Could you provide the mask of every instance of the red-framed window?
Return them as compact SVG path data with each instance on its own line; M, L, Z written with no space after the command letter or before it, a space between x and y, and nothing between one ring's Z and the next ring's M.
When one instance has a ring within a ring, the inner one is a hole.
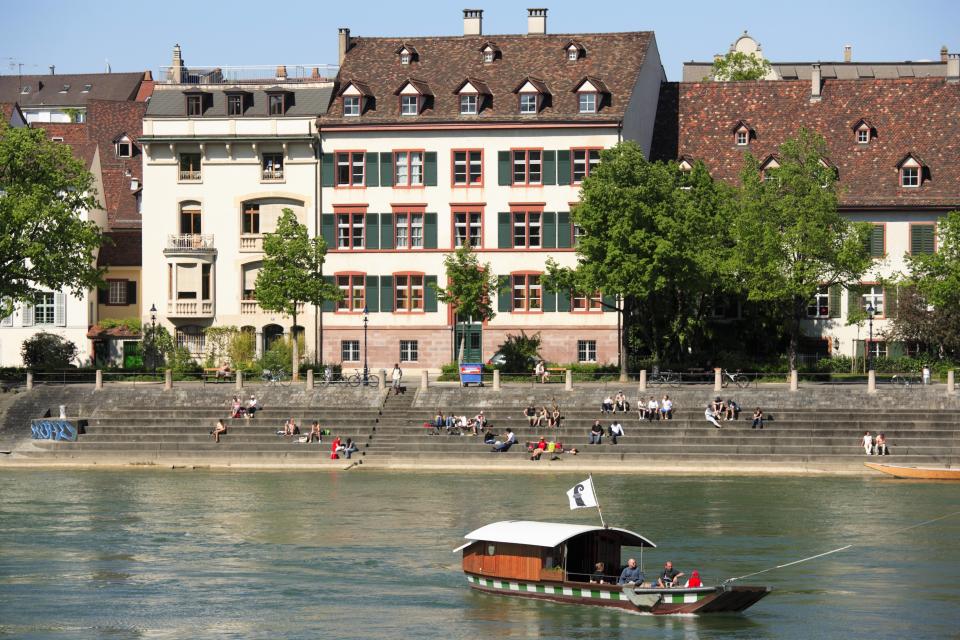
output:
M343 297L337 303L337 312L352 313L357 313L361 312L365 306L365 274L361 273L349 272L351 273L339 273L335 274L336 283Z
M514 248L527 248L536 249L542 247L542 212L539 210L530 210L514 209L511 213L513 241Z
M576 293L571 296L571 311L576 313L603 312L602 303L602 295L599 291L589 295Z
M585 177L589 176L595 166L599 164L600 160L600 148L575 148L571 150L571 157L572 183L577 184L581 183Z
M337 250L364 249L364 226L365 214L360 212L352 212L348 213L335 213L337 240Z
M394 277L395 303L394 309L396 313L424 313L424 273L396 273Z
M543 172L542 169L542 149L516 149L511 152L512 162L512 183L515 185L541 185Z
M363 187L365 184L365 173L364 157L365 155L363 151L337 151L335 155L336 162L335 185L339 187Z
M424 150L398 150L394 152L394 187L420 187L424 186Z
M512 299L512 312L542 312L542 273L515 273L511 275Z
M468 245L474 248L479 248L483 246L482 230L483 226L483 211L481 207L461 206L452 208L452 216L454 248L459 248Z
M403 250L408 249L415 250L424 248L424 228L425 214L422 208L408 209L399 209L394 209L394 249Z
M483 186L483 153L482 149L456 149L452 151L452 168L451 173L453 186L457 187L470 186Z

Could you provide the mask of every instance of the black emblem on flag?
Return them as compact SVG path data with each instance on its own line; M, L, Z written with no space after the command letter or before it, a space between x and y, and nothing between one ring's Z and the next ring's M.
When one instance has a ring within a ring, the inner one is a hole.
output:
M585 503L583 499L582 494L584 488L582 484L579 484L574 487L573 494L573 498L577 506L582 507L586 507Z

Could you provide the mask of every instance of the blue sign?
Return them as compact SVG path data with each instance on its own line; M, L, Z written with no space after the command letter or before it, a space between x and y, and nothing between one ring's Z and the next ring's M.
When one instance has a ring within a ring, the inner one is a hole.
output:
M460 380L462 386L468 384L482 384L483 363L461 363L459 367Z
M77 441L77 428L71 423L64 420L43 420L34 422L31 426L32 439L63 441Z

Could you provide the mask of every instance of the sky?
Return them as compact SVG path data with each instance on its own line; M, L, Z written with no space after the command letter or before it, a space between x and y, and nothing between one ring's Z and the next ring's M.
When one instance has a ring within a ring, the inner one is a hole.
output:
M180 43L187 66L337 64L337 28L349 27L354 35L379 36L462 35L462 8L484 9L484 34L526 33L526 7L548 7L547 33L563 33L654 30L668 80L680 80L683 60L711 60L715 53L723 53L745 29L760 42L768 59L779 61L842 60L843 45L852 44L854 61L938 59L941 45L960 53L960 0L907 2L887 0L808 0L804 2L725 2L622 0L529 0L522 2L503 0L420 0L416 2L369 0L346 2L287 0L283 2L200 0L189 3L100 0L33 0L3 3L0 12L0 74L16 74L20 64L24 74L47 74L51 64L61 73L103 72L108 62L113 72L152 70L170 64L173 44Z

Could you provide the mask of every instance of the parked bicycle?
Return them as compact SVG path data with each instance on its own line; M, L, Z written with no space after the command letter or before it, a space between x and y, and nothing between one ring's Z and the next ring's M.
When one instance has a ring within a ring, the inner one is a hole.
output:
M667 371L655 371L651 375L647 383L654 386L662 386L679 387L681 383L681 377L679 373Z
M907 373L909 374L896 374L892 376L890 380L891 384L895 384L906 387L913 386L918 386L922 385L922 377L918 374Z
M289 374L282 370L264 370L261 375L261 380L265 383L271 385L277 385L286 386L290 384L291 380Z
M347 377L346 378L346 382L351 386L360 386L363 382L364 378L362 370L354 369L355 373ZM367 384L371 386L375 386L379 384L379 378L376 374L368 373L367 378Z
M740 372L730 373L724 368L721 373L721 383L723 388L726 388L732 382L739 388L743 389L749 387L751 382L749 376Z

